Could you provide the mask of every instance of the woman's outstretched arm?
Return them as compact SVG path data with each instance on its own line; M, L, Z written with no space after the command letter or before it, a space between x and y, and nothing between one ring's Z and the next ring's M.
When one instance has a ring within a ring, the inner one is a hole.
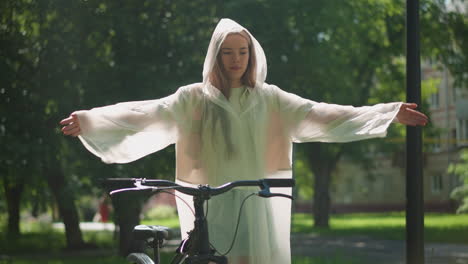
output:
M417 105L413 103L404 103L400 102L377 104L378 105L356 107L348 105L340 105L315 102L284 91L274 86L270 86L271 91L275 94L279 105L279 110L294 142L346 142L381 137L385 137L388 128L391 123L399 123L411 126L423 126L427 124L428 120L426 115L416 110Z
M67 136L78 137L87 149L107 163L125 163L133 161L163 148L176 142L181 128L190 125L190 121L186 121L190 107L187 102L189 87L182 87L175 93L163 98L152 100L126 102L85 110L75 111L68 117L60 121L62 133Z

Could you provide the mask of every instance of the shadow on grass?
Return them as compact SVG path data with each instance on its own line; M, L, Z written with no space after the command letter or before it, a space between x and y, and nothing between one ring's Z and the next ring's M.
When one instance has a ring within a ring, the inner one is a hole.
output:
M0 259L0 263L28 264L87 264L91 263L110 264L125 264L129 263L123 257L111 256L91 256L69 257L64 256L64 257L39 257L34 258L22 257L12 257L10 260L2 262ZM366 264L359 260L348 259L343 257L321 257L313 258L299 257L293 258L292 263L295 264ZM163 254L161 257L162 263L169 263L171 259L169 254Z
M87 264L91 263L108 264L129 264L124 258L120 257L113 256L105 257L96 257L92 256L84 257L53 257L43 256L41 257L32 258L28 257L11 257L10 262L0 262L1 263L27 264Z
M19 255L60 254L62 253L73 252L73 250L66 250L66 241L64 233L59 231L50 231L42 232L30 232L22 234L17 238L13 239L10 239L3 235L0 235L0 255L10 255L14 256ZM90 245L90 249L109 250L116 248L116 241L113 232L107 231L87 231L83 233L83 237L86 243Z
M43 233L36 232L23 234L19 237L14 239L9 239L5 236L0 236L0 254L5 255L15 255L38 254L46 252L49 253L57 253L61 251L65 246L65 238L63 233L49 231L51 232Z

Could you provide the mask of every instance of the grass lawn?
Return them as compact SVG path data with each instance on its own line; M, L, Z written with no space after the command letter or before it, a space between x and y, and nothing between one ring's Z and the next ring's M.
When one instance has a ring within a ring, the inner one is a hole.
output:
M313 216L304 214L294 214L292 224L292 232L303 233L315 233L325 235L339 236L348 235L366 235L374 238L398 240L404 240L406 235L405 222L405 212L395 212L393 213L368 213L352 214L332 215L330 223L331 227L330 229L313 228ZM468 214L455 215L453 214L443 214L427 213L425 216L425 242L456 243L468 244ZM156 221L143 221L143 224L152 224L163 225L178 229L179 223L177 219L164 219Z
M107 264L129 264L123 257L111 256L69 256L55 257L51 256L47 257L22 257L18 256L16 257L11 257L10 262L5 261L5 263L24 264L88 264L92 263ZM295 264L367 264L357 259L349 259L342 257L333 257L327 258L323 257L315 258L304 258L306 257L294 258L293 256L292 263ZM161 257L162 263L170 263L171 258L169 254L163 254ZM1 259L0 263L3 263Z
M405 215L402 211L401 213L378 213L332 215L330 223L330 229L312 228L313 220L311 215L301 214L295 214L293 218L292 232L315 233L325 235L339 236L348 235L366 235L374 238L400 240L404 240L406 235L405 222ZM468 214L459 215L430 213L425 215L425 242L456 243L468 244Z
M106 264L128 264L124 258L112 256L100 256L98 257L94 256L84 257L80 256L72 257L68 257L64 256L60 257L38 257L34 258L30 257L21 257L13 257L9 260L10 262L5 261L0 263L28 264L89 264L93 263Z
M126 263L125 259L117 256L115 252L116 245L113 231L83 231L85 241L92 243L96 246L97 250L89 250L85 252L71 252L63 251L65 244L65 237L63 231L58 231L49 227L22 224L23 235L15 241L9 241L4 238L4 232L0 233L0 263L31 264L41 264L45 263L58 264L112 263L117 264ZM405 239L405 218L404 213L388 213L384 214L359 214L331 215L331 229L312 228L313 220L311 215L299 214L293 215L292 232L313 233L334 236L363 235L383 239ZM425 215L425 238L427 242L463 243L468 245L468 215L430 214ZM339 255L325 258L321 257L316 258L294 257L293 264L365 264L358 259L352 259ZM158 221L142 222L146 224L153 224L166 225L178 229L178 219L168 219ZM2 260L1 255L8 255L11 260ZM164 258L169 259L165 254Z
M179 228L179 222L178 218L167 218L169 219L153 220L145 220L141 222L141 224L146 225L157 225L166 226L172 228Z

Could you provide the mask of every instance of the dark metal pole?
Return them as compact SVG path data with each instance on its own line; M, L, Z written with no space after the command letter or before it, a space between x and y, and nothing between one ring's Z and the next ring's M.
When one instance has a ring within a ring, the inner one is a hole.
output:
M421 127L407 127L406 146L406 249L406 254L407 264L424 264L424 195L422 165L422 131ZM406 82L407 90L407 102L412 102L421 105L421 81L420 58L420 46L419 35L420 31L419 22L419 0L407 0L406 43L407 61L406 68L407 78Z

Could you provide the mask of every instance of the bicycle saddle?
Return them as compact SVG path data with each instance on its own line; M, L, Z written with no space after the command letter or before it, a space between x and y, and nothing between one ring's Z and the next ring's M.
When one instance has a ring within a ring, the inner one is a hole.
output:
M163 240L161 239L167 240L171 238L170 229L167 227L163 226L151 225L152 226L144 225L138 225L134 227L133 232L134 238L138 240L146 240L150 238L158 239L159 240Z

